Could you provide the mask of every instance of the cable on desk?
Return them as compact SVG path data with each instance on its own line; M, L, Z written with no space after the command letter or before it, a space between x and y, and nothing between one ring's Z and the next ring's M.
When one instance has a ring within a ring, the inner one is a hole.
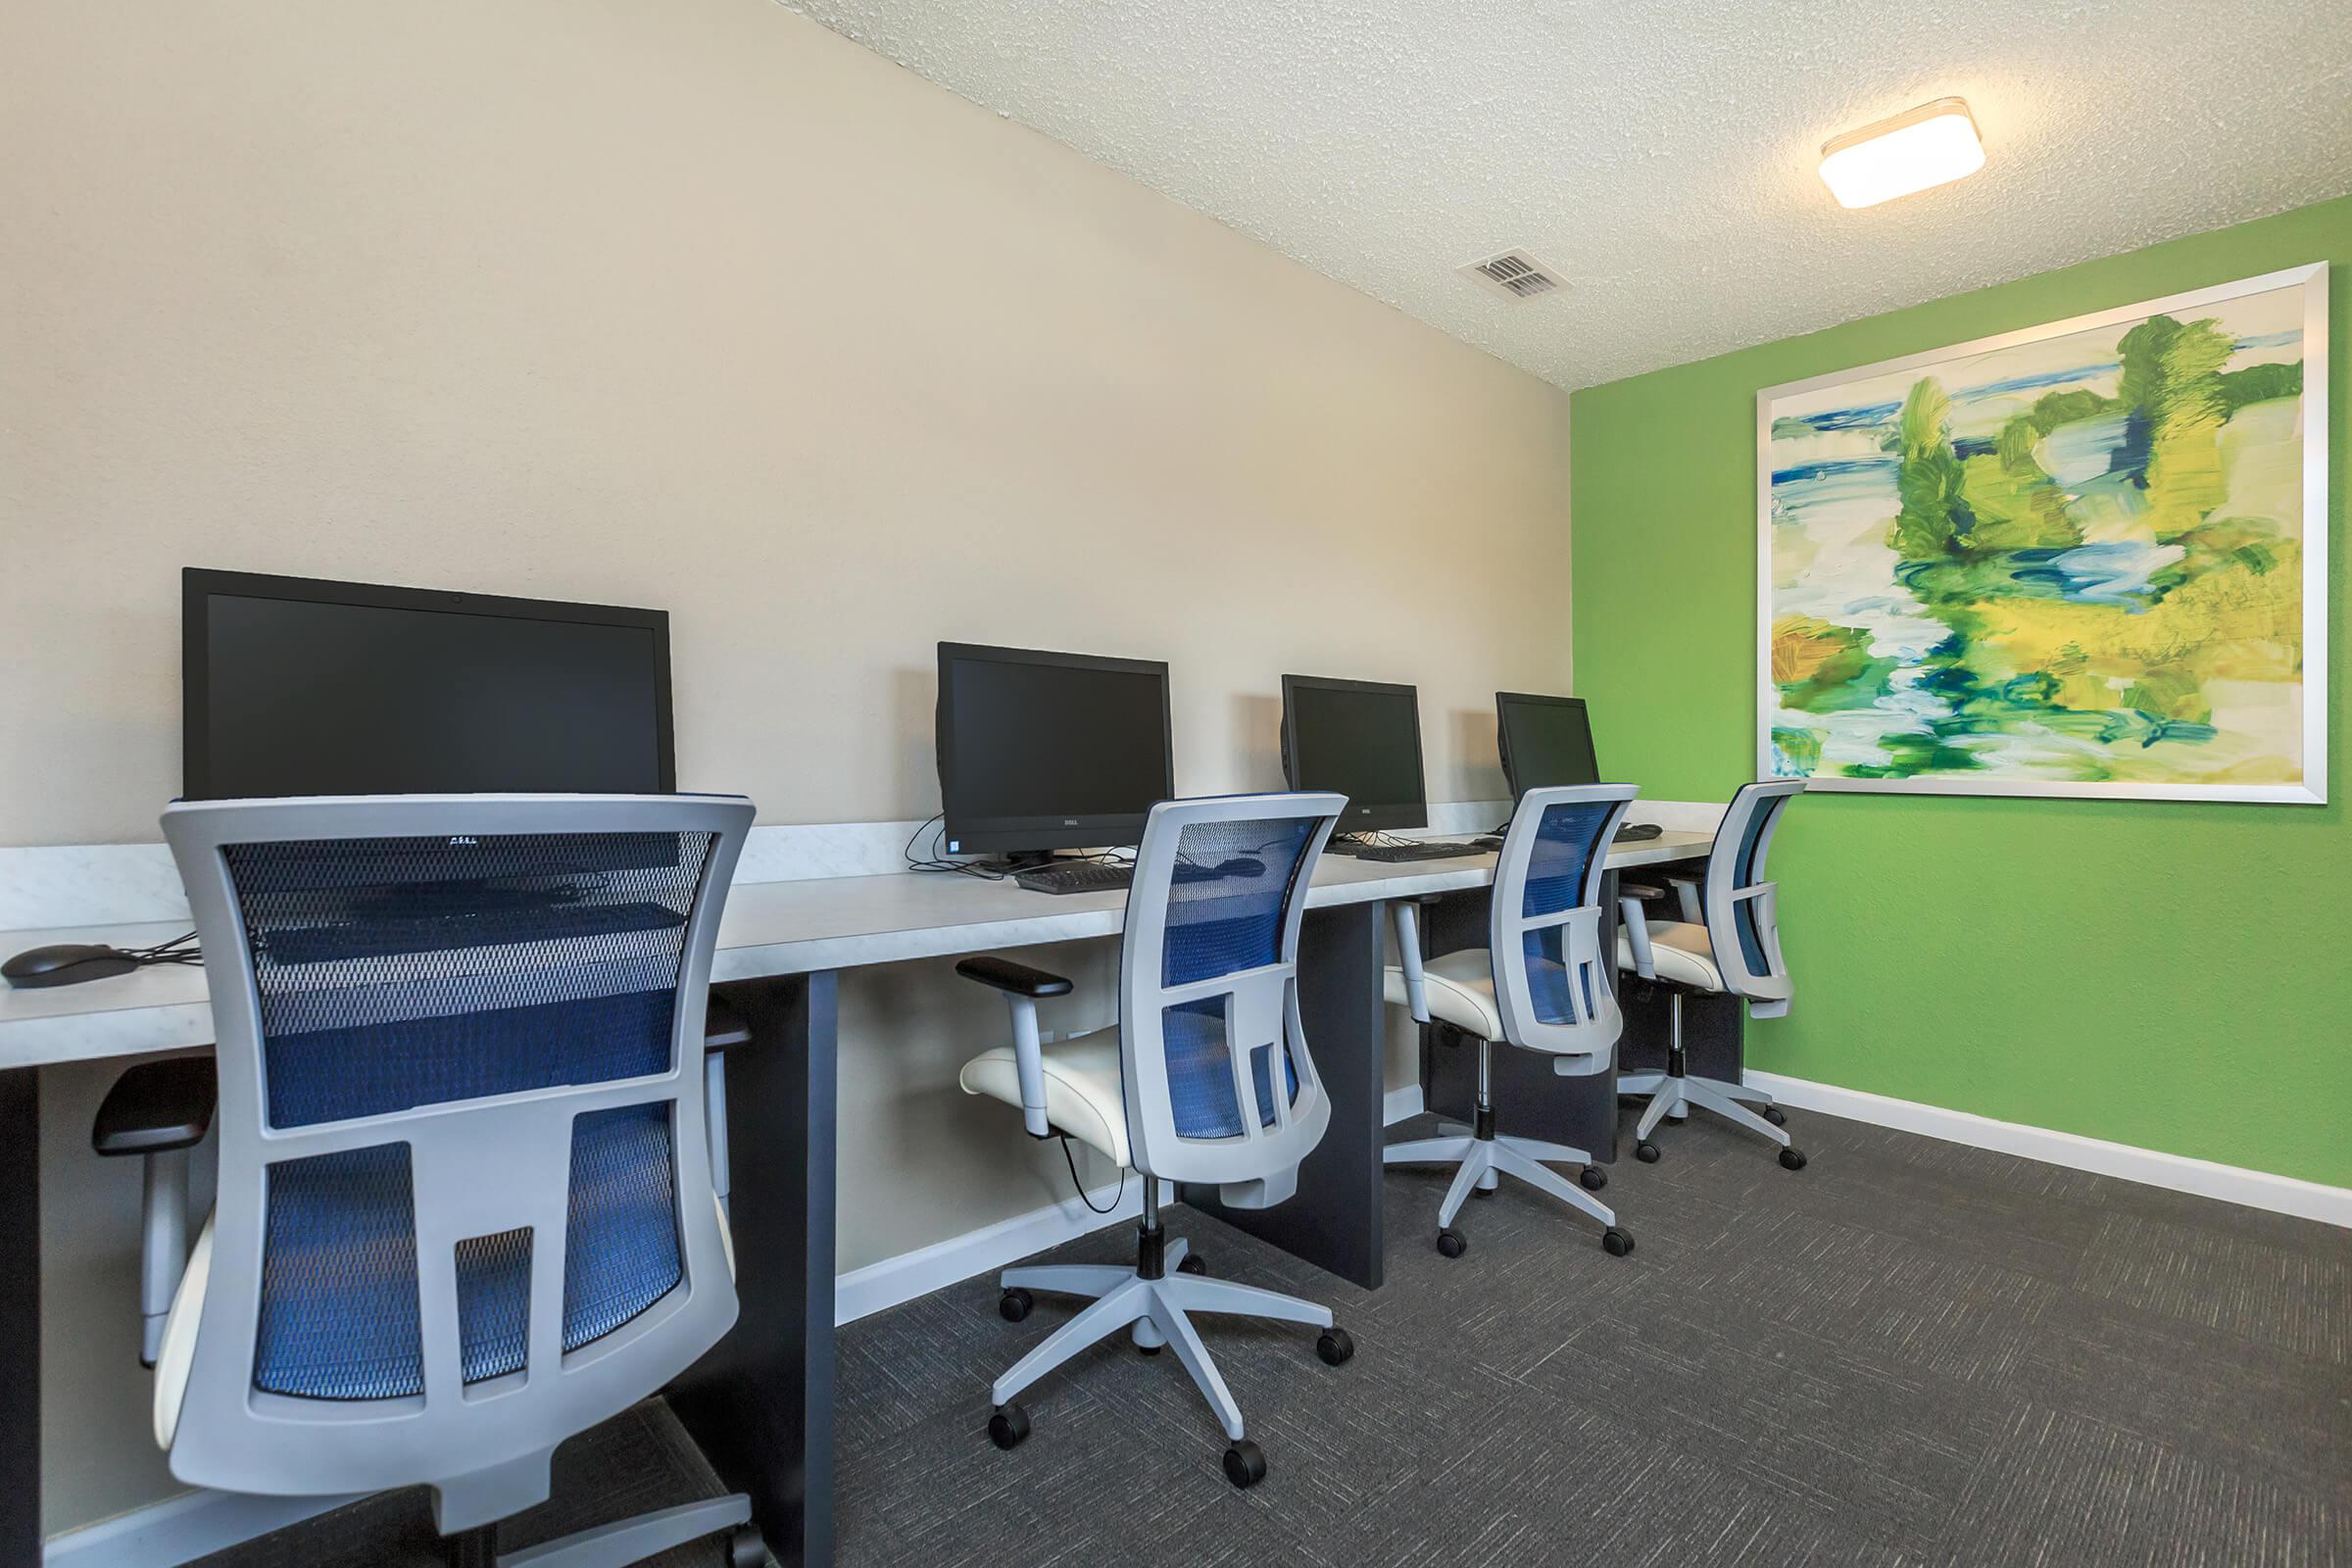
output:
M124 956L133 959L141 966L165 964L202 965L203 959L201 950L194 945L198 934L192 930L170 941L145 948L120 950Z
M956 874L991 882L1013 879L1021 870L1040 869L1043 865L1005 868L979 862L948 858L940 849L944 834L943 812L921 822L903 848L903 856L909 871L926 873ZM1045 864L1063 863L1132 864L1133 854L1117 849L1089 851L1081 854L1052 857ZM929 857L918 857L914 849L926 829L932 829L934 824L941 824L933 831Z

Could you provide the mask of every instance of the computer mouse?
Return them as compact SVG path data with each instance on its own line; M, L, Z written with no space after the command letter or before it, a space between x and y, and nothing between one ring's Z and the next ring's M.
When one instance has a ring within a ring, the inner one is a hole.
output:
M138 958L105 945L61 944L26 950L0 962L0 975L14 988L28 989L70 985L121 975L140 967Z

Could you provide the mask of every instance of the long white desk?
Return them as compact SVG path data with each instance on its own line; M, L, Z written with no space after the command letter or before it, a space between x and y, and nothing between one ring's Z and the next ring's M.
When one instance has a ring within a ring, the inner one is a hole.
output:
M730 892L712 975L752 1037L728 1056L731 1199L741 1317L725 1341L668 1391L671 1405L729 1487L749 1493L772 1554L789 1568L831 1562L836 978L839 970L1118 934L1124 919L1124 893L1054 896L950 874L902 874L736 885ZM1370 1289L1382 1283L1383 903L1478 889L1493 882L1493 855L1404 864L1325 857L1308 893L1300 967L1300 1010L1334 1112L1325 1140L1301 1170L1298 1197L1271 1210L1224 1217ZM161 966L84 985L30 991L0 989L0 1245L18 1258L38 1255L38 1072L40 1067L209 1046L214 1038L204 973L196 966ZM0 1425L17 1437L0 1459L0 1494L30 1508L19 1532L37 1543L38 1434L38 1272L0 1269ZM0 932L0 956L60 941L150 946L187 929L176 923ZM1611 850L1611 870L1695 858L1712 843L1705 833L1670 832ZM1589 1090L1614 1102L1612 1078ZM1186 1194L1199 1207L1215 1208L1208 1194Z
M903 874L738 884L731 889L711 973L715 983L818 972L1115 935L1123 924L1125 894L1039 895L1015 885L948 874ZM199 966L167 965L80 985L38 990L0 989L0 1070L209 1046L214 1039L205 978ZM1325 856L1307 897L1309 909L1486 887L1493 880L1494 857L1395 864ZM186 921L0 932L0 956L55 942L104 943L128 948L163 942L187 930ZM1607 858L1611 870L1683 860L1703 853L1712 839L1705 833L1668 831L1653 841L1615 846Z

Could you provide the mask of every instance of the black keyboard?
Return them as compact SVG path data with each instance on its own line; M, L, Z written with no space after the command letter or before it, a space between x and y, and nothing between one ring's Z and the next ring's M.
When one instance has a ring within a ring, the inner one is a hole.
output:
M1361 859L1379 862L1396 863L1466 858L1490 853L1486 847L1474 842L1427 841L1413 841L1399 844L1331 844L1331 850Z
M1656 824L1635 823L1621 826L1614 836L1614 843L1637 843L1657 839L1664 830ZM1479 851L1499 851L1504 841L1504 835L1498 832L1483 835L1471 842Z
M1013 880L1026 891L1045 894L1061 895L1125 890L1132 884L1133 868L1132 864L1070 860L1065 863L1016 872Z

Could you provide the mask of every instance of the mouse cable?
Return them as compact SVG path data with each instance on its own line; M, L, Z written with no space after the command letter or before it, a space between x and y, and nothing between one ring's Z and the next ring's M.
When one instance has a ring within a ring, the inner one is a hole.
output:
M200 948L194 946L198 934L192 930L171 940L145 948L118 950L143 967L164 964L202 965L203 957Z

